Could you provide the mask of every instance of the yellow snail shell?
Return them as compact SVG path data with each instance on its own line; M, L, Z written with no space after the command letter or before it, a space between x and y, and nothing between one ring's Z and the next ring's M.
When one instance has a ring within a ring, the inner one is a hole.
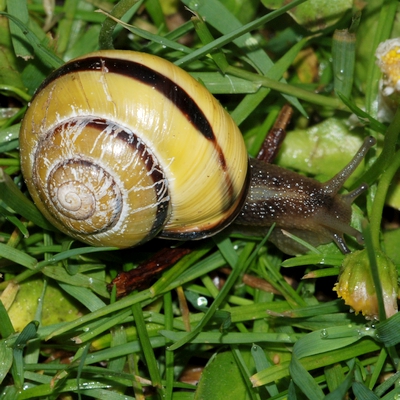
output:
M207 90L187 73L167 61L152 55L128 51L98 51L69 62L51 74L38 89L23 120L20 137L22 171L31 196L39 209L57 228L74 238L93 245L129 247L146 241L157 235L168 238L193 239L206 237L225 228L239 213L248 189L248 155L239 130L229 115Z

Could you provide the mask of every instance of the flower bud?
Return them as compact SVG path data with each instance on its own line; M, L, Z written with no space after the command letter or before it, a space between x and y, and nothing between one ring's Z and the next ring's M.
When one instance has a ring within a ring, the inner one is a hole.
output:
M352 253L346 256L343 263L338 283L336 283L333 289L357 314L360 312L368 319L375 320L379 319L378 303L377 298L376 291L369 263L368 255L366 250L360 250ZM376 257L386 315L388 318L397 312L397 296L398 292L397 271L396 267L392 261L382 252L377 252Z

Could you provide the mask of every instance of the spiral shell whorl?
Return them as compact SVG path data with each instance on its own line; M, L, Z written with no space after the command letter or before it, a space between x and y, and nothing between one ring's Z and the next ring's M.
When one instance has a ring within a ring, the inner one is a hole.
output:
M67 160L53 169L49 175L47 189L54 210L49 210L54 214L58 212L64 216L68 228L77 233L84 234L100 233L115 226L120 217L122 209L123 203L121 192L117 184L110 174L99 166L82 160Z

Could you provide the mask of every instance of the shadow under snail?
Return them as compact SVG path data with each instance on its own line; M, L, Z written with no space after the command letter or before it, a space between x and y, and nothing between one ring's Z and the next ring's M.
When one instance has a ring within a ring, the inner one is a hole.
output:
M342 234L353 236L361 243L361 234L350 226L351 202L367 188L365 184L347 194L337 194L343 184L375 142L369 137L350 163L332 179L323 183L277 166L248 157L241 133L230 116L212 95L187 73L169 62L155 56L136 52L111 50L93 53L71 61L52 73L41 85L34 96L22 123L20 137L22 171L29 191L36 205L49 221L66 234L83 242L97 246L132 247L156 237L187 240L209 237L234 223L255 234L264 235L272 224L276 224L271 239L286 254L304 253L305 248L282 234L281 228L315 245L335 241L342 252L349 252Z

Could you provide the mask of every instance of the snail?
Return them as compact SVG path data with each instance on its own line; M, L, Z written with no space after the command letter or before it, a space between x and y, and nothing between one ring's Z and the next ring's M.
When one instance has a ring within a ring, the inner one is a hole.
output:
M272 224L276 224L272 239L287 254L302 252L305 248L282 234L281 228L291 232L315 245L335 241L342 252L349 252L342 234L350 235L362 242L361 234L349 225L353 200L367 188L365 184L347 194L337 194L344 182L360 162L374 141L368 138L352 161L330 181L322 183L277 166L249 158L241 133L229 114L207 90L187 73L166 60L152 55L129 51L111 50L92 53L68 62L46 78L35 94L22 122L20 133L21 169L30 194L39 209L50 222L67 235L91 245L125 248L138 245L156 237L185 240L200 239L213 235L233 224L253 233L264 234Z

